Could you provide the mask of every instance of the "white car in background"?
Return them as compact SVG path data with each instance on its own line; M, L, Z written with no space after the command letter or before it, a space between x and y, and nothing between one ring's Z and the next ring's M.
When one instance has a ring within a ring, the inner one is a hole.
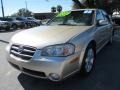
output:
M3 29L7 31L10 30L10 23L6 21L1 21L0 19L0 30L4 30Z

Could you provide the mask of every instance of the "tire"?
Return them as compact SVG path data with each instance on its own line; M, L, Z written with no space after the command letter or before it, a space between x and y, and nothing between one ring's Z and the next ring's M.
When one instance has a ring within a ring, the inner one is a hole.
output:
M24 27L26 30L28 27L28 26L25 22Z
M6 31L10 31L10 27L6 27L5 29Z
M95 55L96 57L95 51L91 43L87 48L85 52L83 60L82 65L80 72L81 75L84 76L88 76L93 69L95 61Z
M34 27L34 24L32 22L30 25L30 28Z
M13 30L16 30L17 29L17 25L15 24L12 25Z
M24 26L22 25L21 24L20 29L24 29Z

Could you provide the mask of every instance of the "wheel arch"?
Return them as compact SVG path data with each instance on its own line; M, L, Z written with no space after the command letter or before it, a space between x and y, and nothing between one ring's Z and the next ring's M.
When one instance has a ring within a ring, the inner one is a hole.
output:
M86 43L86 45L82 51L81 52L79 64L80 66L80 70L82 65L82 64L85 53L88 47L92 45L93 49L96 55L96 41L94 40L90 40L90 43L89 41L87 45Z
M87 46L86 48L91 45L92 45L92 47L95 53L96 53L96 41L95 40L91 40Z

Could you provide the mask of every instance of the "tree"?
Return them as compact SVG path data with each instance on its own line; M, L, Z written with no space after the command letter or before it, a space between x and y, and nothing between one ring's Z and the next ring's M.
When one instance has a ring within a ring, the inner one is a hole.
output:
M96 8L98 5L98 8L100 4L98 3L101 2L99 3L103 2L103 0L71 0L75 3L73 4L77 4L79 7L80 8Z
M78 0L72 0L73 2L73 9L75 9L84 8L85 6Z
M113 5L116 1L118 5L117 6L119 9L120 7L118 7L120 2L120 0L72 0L73 2L73 7L71 8L75 9L86 8L97 8L105 10L107 13L112 14L113 10L114 8L115 10L115 6L113 6ZM45 1L49 1L51 0L47 0Z
M11 16L18 16L16 17L23 16L28 17L32 15L32 12L28 10L27 10L24 8L20 9L19 9L17 13L12 14Z
M115 1L111 0L71 0L74 2L73 9L84 8L97 8L102 9L106 11L110 14L112 13L111 6L111 4ZM83 2L83 3L82 4L82 2ZM76 6L78 7L75 7Z
M57 11L60 12L62 11L62 6L60 5L57 6Z
M52 6L54 7L51 7L51 12L54 12L52 13L56 12L56 7Z

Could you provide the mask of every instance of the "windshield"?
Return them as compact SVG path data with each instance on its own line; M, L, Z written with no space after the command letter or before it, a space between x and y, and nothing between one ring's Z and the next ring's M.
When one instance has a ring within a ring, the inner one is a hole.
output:
M16 20L21 20L19 21L28 20L26 18L22 17L20 18L16 18Z
M4 21L13 21L13 19L11 18L4 18Z
M70 11L72 12L68 11L62 12L57 15L54 19L50 20L47 24L48 25L54 26L55 25L68 25L83 26L89 26L93 24L93 19L94 11L92 10L82 10L80 11Z

